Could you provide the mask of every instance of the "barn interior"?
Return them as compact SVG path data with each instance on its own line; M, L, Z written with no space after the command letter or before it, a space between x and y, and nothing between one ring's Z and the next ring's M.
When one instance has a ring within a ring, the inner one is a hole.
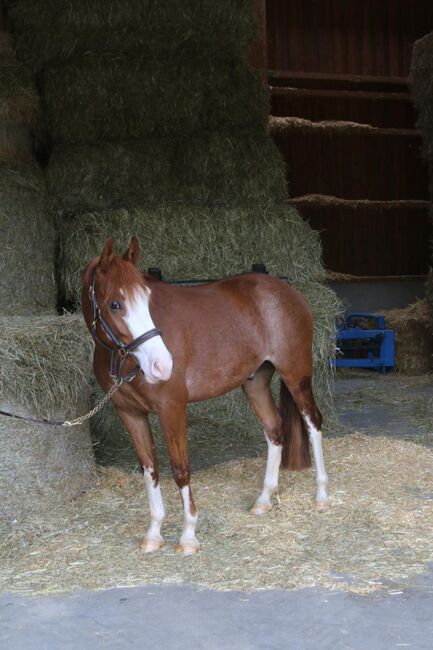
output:
M220 591L320 588L358 594L380 593L424 573L431 556L433 440L433 280L432 265L433 119L433 5L427 0L184 0L180 2L143 0L0 0L0 309L0 410L26 416L68 421L86 412L103 398L88 361L93 349L80 310L80 273L88 261L101 252L104 241L112 236L120 253L136 235L143 250L142 270L157 268L166 282L209 280L250 271L253 264L264 264L269 273L287 279L306 296L315 318L314 387L325 418L325 456L331 478L332 510L321 516L310 508L314 470L282 477L279 499L265 522L252 520L248 507L264 476L264 435L240 391L190 407L189 443L203 547L198 556L181 563L174 550L180 524L178 500L158 422L152 419L168 508L166 543L158 557L145 558L139 548L147 517L141 476L128 434L110 405L72 431L0 416L0 458L2 590L29 595L140 585L187 585ZM349 311L384 315L387 328L395 332L395 367L382 376L376 370L335 370L336 321Z

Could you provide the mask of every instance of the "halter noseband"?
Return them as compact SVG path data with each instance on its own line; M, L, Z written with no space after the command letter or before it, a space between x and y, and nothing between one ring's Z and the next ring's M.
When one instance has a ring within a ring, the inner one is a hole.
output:
M139 364L127 376L121 376L120 372L124 364L127 357L141 344L156 336L161 336L162 334L158 328L151 329L136 338L130 343L126 345L120 340L102 314L97 302L95 289L96 283L96 271L92 278L92 282L89 288L89 297L92 308L92 322L90 330L92 336L95 342L107 350L111 351L110 372L110 376L114 379L119 380L123 383L132 381L135 377L140 369ZM101 340L97 333L97 325L99 321L103 330L115 347L112 347Z

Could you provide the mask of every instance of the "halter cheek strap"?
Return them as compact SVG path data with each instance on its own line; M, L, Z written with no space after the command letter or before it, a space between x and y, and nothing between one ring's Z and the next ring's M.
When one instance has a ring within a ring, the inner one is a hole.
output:
M139 346L154 337L158 336L162 336L162 332L157 328L149 330L133 340L132 342L126 345L121 341L102 314L97 302L95 289L96 285L96 271L93 275L91 284L89 288L89 297L92 308L92 322L90 330L92 336L95 342L102 347L111 352L110 369L110 376L114 379L124 382L129 382L133 380L140 369L139 364L128 375L122 376L120 374L121 370L128 356ZM115 347L113 347L102 341L97 332L97 324L99 323L107 336Z

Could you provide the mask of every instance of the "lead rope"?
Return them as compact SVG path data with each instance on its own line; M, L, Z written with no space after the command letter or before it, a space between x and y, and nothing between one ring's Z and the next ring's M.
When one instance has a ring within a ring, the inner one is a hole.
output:
M71 427L83 424L86 421L91 418L102 409L111 398L114 395L124 382L125 381L121 379L117 379L113 385L110 389L98 404L86 414L79 417L73 420L67 420L61 423L61 426L67 427Z
M79 417L73 420L59 421L54 421L47 418L40 419L27 416L16 415L6 411L0 410L0 415L26 421L28 421L40 424L45 424L53 426L72 427L80 425L91 418L103 408L125 381L131 381L136 376L135 373L132 377L128 376L128 379L120 378L116 379L113 385L100 402L86 414Z

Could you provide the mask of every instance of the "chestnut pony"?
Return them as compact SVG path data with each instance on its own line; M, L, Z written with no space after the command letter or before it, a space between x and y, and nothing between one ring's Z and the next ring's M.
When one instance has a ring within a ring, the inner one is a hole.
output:
M163 542L160 529L165 513L161 494L153 441L148 419L149 412L157 414L162 426L175 480L183 497L184 527L177 550L185 556L194 553L200 548L195 533L197 514L190 487L190 468L187 444L187 403L209 399L242 386L253 410L262 423L268 447L268 455L263 489L251 511L257 516L271 510L271 496L277 490L280 463L284 469L300 470L311 465L309 445L311 441L316 470L316 506L322 510L328 506L327 479L322 452L321 416L312 394L312 316L302 296L287 283L264 274L251 273L192 287L172 286L136 270L140 254L138 241L134 237L123 257L115 255L111 239L106 242L101 255L90 262L82 274L82 307L85 320L96 341L94 356L94 370L97 381L106 393L120 375L128 379L112 397L117 412L129 432L143 471L150 507L151 523L141 547L146 553L159 549ZM276 368L281 378L280 405L278 410L270 390L270 382Z

